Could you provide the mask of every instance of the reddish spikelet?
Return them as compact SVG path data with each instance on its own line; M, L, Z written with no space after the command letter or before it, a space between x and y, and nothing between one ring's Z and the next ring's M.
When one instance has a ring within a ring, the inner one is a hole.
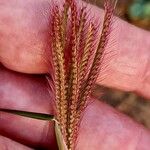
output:
M79 21L77 28L78 32L77 30L77 41L79 47L81 45L79 45L83 37L84 27L85 29L86 15L86 11L85 13L86 7L83 7L80 12L80 16L78 17L80 17L78 21Z
M97 50L96 51L92 66L89 73L87 80L87 81L84 86L84 91L82 93L80 99L81 97L82 101L78 107L79 116L80 114L86 106L86 101L91 92L93 86L97 78L99 72L101 61L102 63L102 56L108 42L110 32L111 28L112 19L114 10L114 7L112 7L111 3L107 1L105 3L105 13L103 26L100 39Z
M61 24L61 33L62 45L63 49L65 49L66 35L67 26L66 28L67 23L68 15L69 4L66 2L63 7L64 7L62 14L62 15L61 19L62 17Z
M71 92L70 103L69 108L70 106L69 114L70 112L68 119L69 117L68 122L68 141L67 146L68 144L68 149L71 149L73 144L73 139L72 141L73 134L72 129L73 131L74 124L74 122L73 124L76 114L76 107L78 106L76 106L78 99L78 68L77 55L78 57L77 52L77 34L76 32L77 28L76 30L77 18L77 10L76 6L74 2L72 2L71 5L71 36L72 53L71 70L71 78L70 78L72 87L70 88Z
M90 23L88 28L87 31L87 35L85 39L85 43L83 49L82 58L80 62L79 69L79 77L80 87L79 87L80 89L82 84L83 84L82 82L85 77L87 72L89 59L93 49L92 46L93 46L94 38L95 29L93 24L91 23Z
M55 78L54 83L55 87L56 115L57 120L59 123L62 134L68 149L69 150L74 150L81 117L83 111L87 105L88 98L90 95L93 86L99 73L104 51L108 42L109 36L111 29L112 19L114 10L114 6L109 0L105 2L105 13L103 25L99 42L97 47L94 46L97 33L98 30L92 20L88 21L85 7L78 9L75 0L66 0L65 2L63 11L60 12L58 6L54 6L53 12L52 27L52 52L53 56L54 76ZM71 58L67 58L68 55Z
M53 28L54 32L53 41L54 46L53 49L53 54L55 69L55 76L56 94L56 100L57 112L58 110L57 115L60 125L62 129L63 134L66 138L66 131L67 113L67 108L66 91L66 82L64 66L64 55L61 36L61 23L60 19L59 10L57 6L56 6L54 10L54 24Z

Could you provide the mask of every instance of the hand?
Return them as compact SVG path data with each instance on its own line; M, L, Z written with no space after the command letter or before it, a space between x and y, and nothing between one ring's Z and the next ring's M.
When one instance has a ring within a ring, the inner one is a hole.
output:
M0 61L6 68L0 66L0 108L5 108L53 114L52 103L53 93L49 94L47 90L46 83L43 73L47 73L47 68L44 62L41 54L47 45L48 43L46 34L48 30L48 23L49 5L48 0L25 0L6 0L8 1L0 0ZM149 89L150 91L149 69L149 51L150 45L149 41L150 33L135 27L121 20L117 19L113 26L117 25L116 29L114 29L116 43L115 50L116 54L112 59L108 69L106 73L101 74L96 82L105 86L116 88L127 91L133 91L150 99ZM81 123L77 145L77 150L132 150L136 149L141 150L149 150L150 144L150 132L146 129L126 116L118 112L109 106L96 100L88 106L85 112ZM5 113L0 113L0 146L2 150L7 148L12 150L21 149L25 150L32 149L28 147L40 149L57 149L53 127L53 123L26 118ZM103 11L93 6L88 6L93 8L91 12L95 14L95 16L102 17ZM107 74L102 82L100 77ZM113 50L110 46L109 51ZM14 70L15 72L8 70L9 69Z

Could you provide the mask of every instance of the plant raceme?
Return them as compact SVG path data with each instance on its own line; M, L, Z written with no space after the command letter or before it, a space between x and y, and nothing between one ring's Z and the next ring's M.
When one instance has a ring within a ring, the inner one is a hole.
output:
M77 1L73 0L66 0L63 5L63 7L58 5L54 3L52 8L51 23L51 40L50 38L51 45L52 63L54 71L52 77L54 85L55 96L56 116L57 121L58 121L63 138L67 146L68 150L74 150L75 148L77 136L82 114L88 103L88 100L91 93L92 88L97 78L98 74L101 69L101 64L103 60L103 54L107 45L111 31L113 17L114 11L117 1L112 1L106 0L104 5L105 9L104 21L103 23L101 32L99 34L99 25L92 19L88 18L88 11L85 5L79 6ZM98 45L97 43L98 38Z

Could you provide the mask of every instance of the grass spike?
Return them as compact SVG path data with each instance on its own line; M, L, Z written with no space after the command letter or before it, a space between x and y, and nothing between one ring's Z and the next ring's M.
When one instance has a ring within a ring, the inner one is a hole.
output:
M105 13L103 26L100 39L97 50L96 51L94 59L88 76L87 81L84 86L83 91L80 97L82 99L79 107L78 108L78 113L80 114L86 106L86 102L91 92L93 85L95 82L99 72L99 67L101 63L101 58L106 47L108 41L111 28L112 17L113 15L114 9L109 2L106 1L105 4Z
M55 46L53 50L54 55L56 55L56 59L54 61L56 65L57 63L56 70L56 75L55 73L56 79L56 99L58 106L57 106L59 110L58 111L59 117L58 119L61 126L64 137L68 136L67 135L66 131L65 131L67 119L67 108L66 91L65 71L64 66L64 55L62 43L61 36L61 23L59 11L58 7L56 6L55 10L54 23L54 28L55 38L54 40Z
M77 5L75 0L66 0L64 5L64 9L61 13L63 14L56 13L54 16L54 29L53 46L54 44L53 52L55 56L53 58L55 71L56 107L58 112L57 114L58 120L62 134L67 146L68 150L74 150L75 146L76 139L81 117L81 115L87 104L88 99L92 90L93 85L94 85L100 69L103 69L99 67L101 65L104 51L108 42L110 32L111 32L112 19L116 5L117 1L105 0L105 13L103 25L99 42L96 48L94 44L97 42L95 37L97 36L98 31L92 19L87 23L88 18L86 13L87 9L83 7L78 10ZM68 55L70 58L67 60ZM56 12L58 11L56 8ZM69 62L67 65L67 61Z
M78 57L77 48L77 31L76 27L77 23L77 11L76 4L73 2L72 2L70 7L71 7L71 38L71 44L72 56L71 73L71 85L72 85L70 90L71 92L71 96L69 100L70 102L69 108L68 125L68 131L67 129L68 135L68 141L67 146L68 144L68 149L73 147L73 136L72 138L73 132L74 121L76 114L76 110L78 98L78 68L77 55Z

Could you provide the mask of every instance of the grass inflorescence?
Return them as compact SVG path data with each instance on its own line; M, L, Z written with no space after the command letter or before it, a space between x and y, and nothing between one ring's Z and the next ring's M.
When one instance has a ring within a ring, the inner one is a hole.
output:
M103 54L106 48L111 30L112 24L112 20L115 7L116 1L113 2L109 0L105 0L105 12L104 21L102 27L101 33L99 33L99 26L91 19L89 19L87 8L83 5L82 7L78 7L78 3L74 0L66 0L63 5L63 9L60 9L58 5L54 5L52 9L51 31L52 35L51 37L52 51L53 60L54 76L55 97L56 111L56 117L58 122L65 142L69 150L73 150L75 147L81 116L87 104L93 85L94 85L101 67L101 65L103 58ZM96 47L95 45L96 41L98 37L99 41ZM100 37L97 36L100 35Z

